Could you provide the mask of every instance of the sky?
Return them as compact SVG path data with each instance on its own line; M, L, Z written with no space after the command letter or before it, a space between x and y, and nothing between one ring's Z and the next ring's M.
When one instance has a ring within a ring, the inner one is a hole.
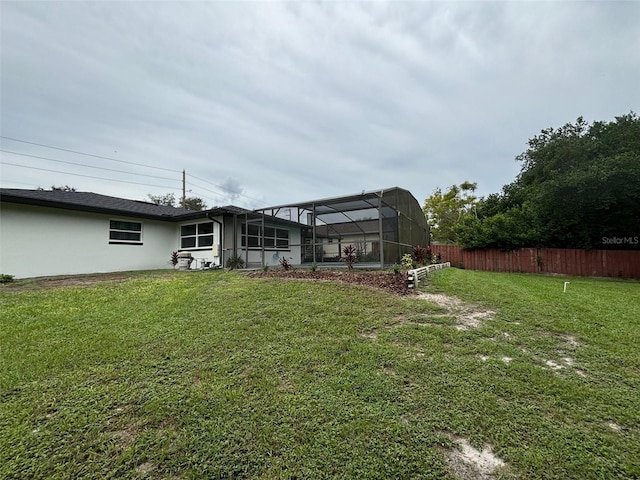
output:
M582 116L588 121L612 121L618 116L640 109L640 2L497 2L435 2L239 1L235 2L1 1L0 116L1 148L0 187L24 189L68 185L80 190L139 200L169 192L181 197L184 169L187 195L201 197L209 207L232 204L253 209L395 187L407 188L421 204L434 190L469 180L478 184L478 196L496 192L516 178L521 166L514 158L527 148L527 141L547 127L559 127Z

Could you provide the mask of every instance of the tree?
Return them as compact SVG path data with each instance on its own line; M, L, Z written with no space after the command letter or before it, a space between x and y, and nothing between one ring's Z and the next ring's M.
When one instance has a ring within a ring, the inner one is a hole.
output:
M72 192L76 192L76 188L66 185L62 186L58 186L52 185L50 188L51 191L59 191ZM40 187L36 190L43 191L47 189Z
M162 195L153 195L149 193L147 196L149 200L153 203L157 205L161 205L165 206L176 207L176 201L174 193L169 193Z
M207 208L207 206L203 199L196 197L188 197L178 203L173 193L169 193L162 195L156 195L148 194L147 197L154 204L175 207L181 207L186 209L199 211Z
M187 197L182 203L181 201L181 206L189 210L194 210L198 211L205 210L207 207L206 203L200 198L196 197Z
M515 158L522 163L521 172L512 183L504 186L500 194L494 194L478 202L476 219L465 218L456 229L461 246L469 247L496 247L508 249L530 246L570 248L603 248L603 237L637 237L640 220L640 118L632 112L616 118L614 122L595 122L590 125L580 117L575 122L556 129L548 128L529 140L527 150Z
M456 226L466 214L474 213L477 199L473 194L477 188L477 183L465 181L459 185L452 185L447 192L443 193L440 188L436 188L431 196L426 199L423 208L425 214L430 228L432 240L440 243L449 244L453 244L457 243L457 234L455 228Z

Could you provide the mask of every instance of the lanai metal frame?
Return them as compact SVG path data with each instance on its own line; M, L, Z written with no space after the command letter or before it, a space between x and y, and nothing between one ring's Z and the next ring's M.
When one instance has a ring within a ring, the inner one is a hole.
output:
M310 242L304 246L311 246L313 263L319 263L322 259L318 258L318 247L326 246L326 239L354 237L361 236L365 247L369 240L378 242L378 260L381 267L396 262L416 244L427 245L429 236L426 219L417 201L409 191L396 187L387 189L366 191L356 194L275 206L255 210L255 212L274 217L282 218L308 226L311 234ZM377 219L377 228L374 232L365 228L374 224Z

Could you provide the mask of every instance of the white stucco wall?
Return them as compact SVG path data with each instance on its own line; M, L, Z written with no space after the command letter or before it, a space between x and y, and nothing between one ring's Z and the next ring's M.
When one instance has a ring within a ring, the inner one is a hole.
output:
M156 221L17 204L2 202L0 206L0 273L10 274L18 278L41 276L171 268L169 261L171 252L178 249L178 226L174 223ZM133 221L142 223L142 245L119 245L109 244L109 220Z

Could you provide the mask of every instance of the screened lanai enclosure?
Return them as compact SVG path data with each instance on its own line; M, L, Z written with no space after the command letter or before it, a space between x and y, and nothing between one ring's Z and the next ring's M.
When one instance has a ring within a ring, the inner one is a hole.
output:
M343 259L345 246L351 245L355 246L358 264L362 266L383 266L399 263L403 255L412 251L413 245L427 246L429 237L426 218L418 202L409 191L395 187L389 189L363 192L359 194L329 198L295 204L283 205L256 210L257 213L298 223L301 227L300 244L295 246L300 255L299 259L292 259L295 264L335 264Z

